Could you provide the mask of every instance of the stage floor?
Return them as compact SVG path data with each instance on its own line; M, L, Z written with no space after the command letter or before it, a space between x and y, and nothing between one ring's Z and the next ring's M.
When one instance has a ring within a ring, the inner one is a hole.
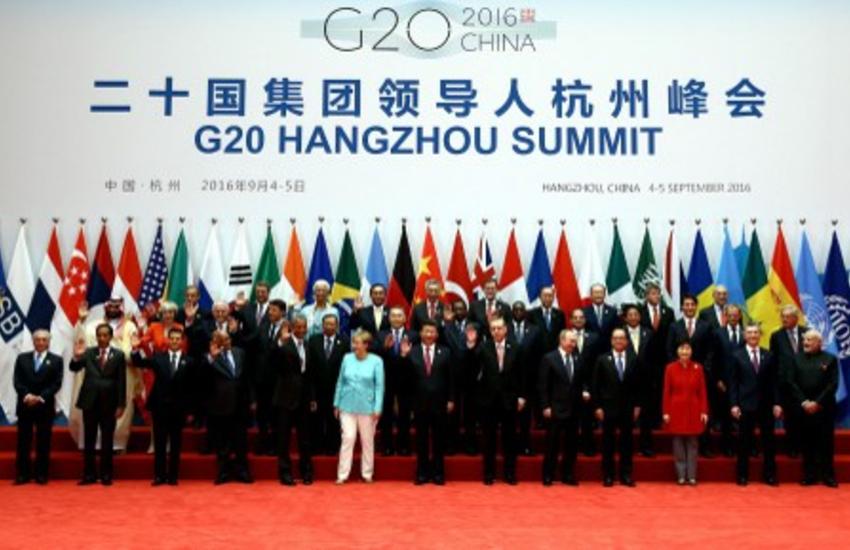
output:
M522 483L514 487L498 483L490 488L474 482L455 482L442 487L430 486L416 487L407 482L387 481L369 485L353 481L341 487L325 480L310 486L284 487L273 481L260 481L252 485L229 484L218 487L207 481L191 480L174 487L151 488L146 480L119 480L111 487L77 487L74 481L60 480L45 486L0 486L0 500L5 511L0 548L23 548L35 542L40 548L66 547L82 543L88 548L207 548L231 547L276 548L601 548L672 547L699 545L734 548L830 548L845 547L850 537L850 484L836 490L819 486L807 488L789 482L776 489L756 483L744 488L728 483L706 482L692 488L657 482L639 483L637 488L604 488L598 483L583 483L579 488L556 485L545 489L538 483Z

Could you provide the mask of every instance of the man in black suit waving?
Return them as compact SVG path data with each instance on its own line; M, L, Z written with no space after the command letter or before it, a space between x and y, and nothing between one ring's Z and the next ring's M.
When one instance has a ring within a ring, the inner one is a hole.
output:
M729 373L731 414L739 423L739 442L737 464L737 484L747 485L749 472L749 459L755 443L754 427L759 427L764 459L763 476L765 483L773 486L778 485L776 473L774 425L783 413L780 403L778 365L769 351L759 346L762 331L758 325L752 324L745 329L745 346L733 349Z
M558 348L546 354L540 364L537 389L543 416L547 424L546 447L542 476L544 485L548 486L552 484L561 443L563 438L563 454L561 481L566 484L577 485L574 470L578 447L578 425L581 412L581 403L590 401L589 385L584 366L576 349L576 335L574 331L565 329L561 331Z
M511 312L511 308L509 304L497 298L498 287L496 279L493 278L486 281L483 286L483 292L484 296L480 299L472 302L469 309L469 321L477 324L482 331L481 335L485 340L489 335L489 319L496 315L501 317L506 320L510 318Z
M84 434L84 473L79 485L87 485L95 483L97 479L96 472L95 451L98 429L100 429L101 442L100 479L103 485L112 485L113 439L117 418L123 414L126 400L126 361L123 351L110 346L113 334L112 326L106 322L96 327L97 346L86 349L84 340L78 341L74 347L74 355L68 367L73 372L84 371L84 379L78 397L76 406L83 411Z
M605 352L610 350L611 338L612 330L621 324L616 308L606 303L607 289L602 283L597 283L592 285L590 290L591 304L583 308L588 330L599 335L600 352Z
M371 333L375 337L381 332L390 329L389 316L389 309L386 305L386 286L380 283L376 283L370 286L370 295L371 305L364 307L363 301L359 296L355 299L353 307L354 311L349 320L349 329L352 334L358 329L362 329Z
M307 343L307 360L314 382L317 406L315 428L312 432L314 450L323 452L329 456L338 455L341 443L340 425L334 414L333 397L343 358L350 350L350 341L338 334L339 320L335 315L326 315L322 321L322 333L311 336Z
M407 359L412 385L412 398L416 432L417 467L415 483L419 485L432 481L439 486L445 483L444 458L446 443L447 416L454 411L455 391L455 371L451 353L448 348L437 343L438 327L434 321L427 319L421 322L420 335L420 343L412 346L409 342L402 343L401 356ZM429 446L432 450L429 457Z
M251 383L252 379L243 350L232 345L231 335L227 332L217 331L212 334L207 359L207 373L206 380L208 384L206 408L209 415L208 424L212 446L216 453L218 470L215 484L222 484L234 478L244 483L253 483L249 470L247 458L247 427L250 420L251 398Z
M402 456L410 456L410 377L400 353L401 345L406 341L411 344L418 336L404 327L407 319L404 309L400 307L392 307L389 316L390 328L379 333L374 342L375 351L383 360L385 376L385 386L382 413L379 422L379 427L383 456L390 456L397 453ZM395 424L397 432L394 446L393 442L393 428Z
M480 341L475 327L467 327L467 350L474 356L476 386L475 390L484 439L483 466L483 479L485 485L492 485L495 477L495 465L497 438L497 429L501 428L501 434L504 462L504 480L511 485L516 485L516 429L517 413L522 411L526 403L523 384L522 361L518 346L507 339L508 329L504 318L494 315L489 321L490 338Z
M154 455L154 477L152 485L157 486L165 484L176 485L178 481L183 429L193 399L197 377L194 360L183 352L184 342L184 331L175 325L168 332L168 351L157 353L147 359L138 349L141 344L141 339L135 335L132 340L133 351L131 355L132 364L137 367L151 369L155 378L151 392L146 401L146 408L151 412L153 423ZM166 456L170 447L170 457Z
M62 357L49 352L50 334L47 330L36 330L32 337L34 351L20 354L16 359L13 378L17 399L16 413L18 417L17 432L17 448L15 485L30 482L32 472L30 457L33 429L36 431L35 481L39 484L47 483L52 429L55 413L55 395L60 389L64 370Z
M313 469L311 451L310 414L317 410L315 387L310 364L307 360L307 343L305 339L308 332L308 318L298 313L294 318L291 332L288 323L284 323L279 334L278 356L274 359L278 372L273 401L279 415L278 440L278 471L280 483L291 486L295 484L291 473L290 442L293 428L295 428L298 443L300 472L304 485L310 485L313 481ZM332 313L327 316L335 317Z
M611 342L612 350L598 357L593 374L592 394L596 407L596 417L602 423L603 435L602 465L604 486L609 487L613 485L615 473L614 449L619 449L620 461L620 483L633 488L635 484L632 478L633 447L632 434L635 422L639 419L642 394L642 375L637 358L629 347L628 337L624 329L619 328L612 331Z

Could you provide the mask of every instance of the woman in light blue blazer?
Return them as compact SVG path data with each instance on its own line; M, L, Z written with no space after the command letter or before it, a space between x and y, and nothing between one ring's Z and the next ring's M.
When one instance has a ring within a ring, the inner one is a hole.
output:
M358 330L352 335L351 344L353 352L346 354L342 362L334 396L334 411L341 424L342 436L336 484L343 484L348 479L351 468L353 451L358 432L360 437L361 451L361 476L366 483L372 483L374 467L374 444L375 430L382 408L384 389L384 371L382 359L368 351L372 336L368 331Z

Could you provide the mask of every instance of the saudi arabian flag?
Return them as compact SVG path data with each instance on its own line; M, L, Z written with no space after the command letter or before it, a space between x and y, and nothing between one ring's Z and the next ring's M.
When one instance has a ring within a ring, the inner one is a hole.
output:
M271 226L269 225L267 229L267 233L264 245L256 272L255 281L250 297L251 301L255 301L256 285L259 281L268 284L269 289L274 289L280 281L281 276ZM279 296L273 296L273 298L279 298Z
M186 288L195 283L189 258L189 253L184 230L181 228L169 271L169 275L164 295L167 300L175 303L181 308L183 307Z
M331 294L331 302L337 305L340 315L340 328L343 333L348 333L348 320L352 310L353 302L360 294L360 277L355 255L349 232L347 229L338 263Z
M631 303L635 302L635 295L632 286L631 279L617 224L614 224L614 235L608 269L606 277L606 284L611 301L616 304Z
M653 248L648 228L646 227L632 285L635 296L641 300L645 299L646 289L647 284L652 283L661 286L661 275L656 262Z
M768 282L766 270L757 233L753 230L748 257L742 279L742 284L749 316L756 322L769 325L775 315L775 304ZM761 342L762 347L768 347L771 333L768 326L763 326Z

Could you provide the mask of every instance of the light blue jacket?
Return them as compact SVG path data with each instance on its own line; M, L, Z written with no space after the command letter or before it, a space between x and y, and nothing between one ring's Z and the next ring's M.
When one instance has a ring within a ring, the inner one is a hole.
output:
M351 414L379 414L382 410L384 391L384 374L383 361L379 356L369 353L363 360L359 360L351 351L344 356L336 386L334 400L334 407Z

